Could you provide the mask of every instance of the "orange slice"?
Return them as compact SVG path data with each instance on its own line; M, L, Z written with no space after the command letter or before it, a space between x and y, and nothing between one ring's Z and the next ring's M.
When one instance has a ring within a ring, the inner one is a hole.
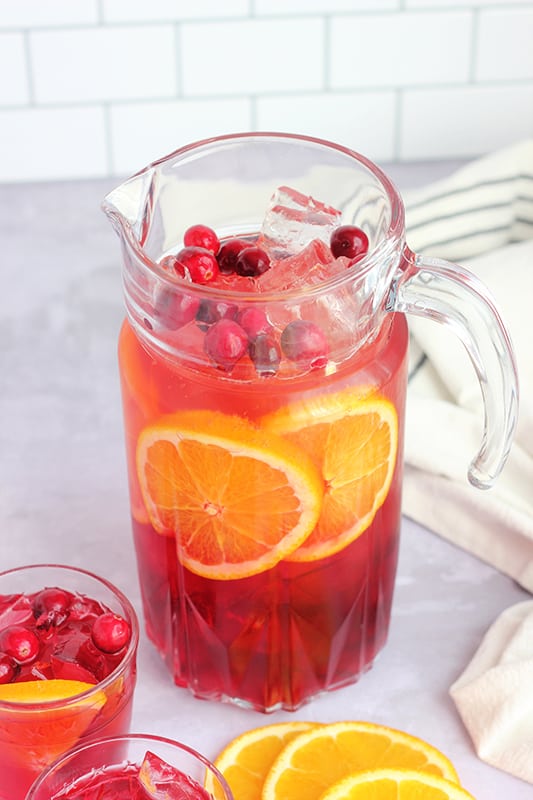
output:
M67 699L75 695L80 694L94 688L95 684L76 680L50 679L18 682L0 685L0 701L16 703L48 703ZM91 706L97 702L99 709L105 701L105 693L98 691L95 696L99 696L97 701L93 696L88 702Z
M126 433L126 455L128 467L128 478L131 514L136 521L144 525L150 523L142 497L137 476L135 462L135 451L138 434L151 418L159 416L158 405L153 376L153 360L141 346L129 323L125 322L122 327L119 338L119 357L123 410Z
M310 534L319 516L323 492L323 483L311 459L295 445L274 434L258 430L244 419L219 412L196 410L173 414L144 429L139 437L137 449L137 470L144 502L153 526L160 533L176 532L178 558L192 572L213 579L234 579L259 573L269 569L295 550Z
M282 436L298 446L312 458L325 483L325 491L320 519L315 529L302 546L290 556L289 560L310 561L332 555L345 547L363 533L370 525L387 496L395 468L398 443L398 426L396 410L390 401L373 393L356 393L353 389L338 393L317 397L284 407L262 419L262 427Z
M288 743L274 762L264 784L261 800L317 800L335 783L356 772L379 768L412 769L432 774L458 784L457 773L449 760L434 747L422 740L400 731L368 722L347 721L323 725L301 734Z
M474 800L472 795L456 784L437 776L411 770L391 769L378 769L352 775L334 785L321 796L320 800L384 800Z
M0 709L0 739L7 760L29 764L38 772L60 755L73 747L87 730L106 702L106 694L99 690L84 698L82 693L95 688L93 684L73 680L51 679L0 685L0 702L20 704L12 707L6 706ZM57 701L67 700L72 699L63 705L56 705Z
M225 778L232 791L234 800L261 800L262 787L267 774L276 758L287 743L300 733L315 727L318 723L297 721L273 724L253 729L233 739L214 761L215 765ZM223 796L208 772L204 786L214 796L215 800L223 800Z

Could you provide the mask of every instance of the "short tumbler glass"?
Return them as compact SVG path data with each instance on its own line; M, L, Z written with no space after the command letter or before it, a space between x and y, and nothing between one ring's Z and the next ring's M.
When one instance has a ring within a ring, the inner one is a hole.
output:
M4 669L0 682L0 800L23 800L33 781L48 765L77 744L98 738L126 733L129 729L136 676L136 656L139 634L137 617L129 600L110 582L82 569L64 565L45 564L19 567L0 573L0 656ZM125 620L129 626L124 628L129 638L118 651L110 653L93 645L94 620L105 613L108 621ZM13 644L21 634L39 649L24 660L25 651L15 652Z
M25 800L85 800L96 797L104 797L108 800L129 800L147 797L189 798L187 800L207 800L213 796L218 800L233 800L231 790L223 777L209 760L195 750L180 742L157 736L145 734L132 734L125 736L107 738L79 746L52 764L35 782ZM147 760L151 766L143 776L150 793L145 793L137 778ZM157 766L161 760L165 764Z

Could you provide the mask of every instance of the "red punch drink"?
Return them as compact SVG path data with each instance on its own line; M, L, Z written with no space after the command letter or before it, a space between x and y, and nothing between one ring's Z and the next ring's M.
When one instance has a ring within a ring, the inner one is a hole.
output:
M204 786L204 781L212 789L217 800L233 800L230 790L224 779L212 764L199 753L183 744L155 736L129 735L99 740L76 748L45 771L34 784L27 796L27 800L213 800L213 796Z
M367 253L372 227L342 226L339 210L283 184L280 188L270 183L256 231L243 223L231 237L201 221L186 228L181 241L158 263L167 283L159 278L148 289L150 302L132 292L129 305L140 315L124 322L119 346L134 533L148 634L165 659L178 685L187 686L202 698L234 701L259 710L295 709L316 694L352 683L370 664L386 640L397 559L400 517L401 439L406 377L407 328L403 317L384 314L377 325L365 303L363 279L355 276Z
M106 734L118 734L127 731L130 722L135 678L135 660L138 632L134 611L124 596L108 583L83 571L68 567L38 565L13 570L0 574L0 776L0 798L7 800L23 800L30 785L48 764L79 743Z
M495 314L487 327L487 304L463 274L413 255L405 245L403 207L395 189L379 169L354 152L332 144L285 134L244 134L209 140L179 150L135 175L107 197L104 207L121 238L127 318L120 333L119 350L133 529L147 631L177 683L202 698L232 702L258 710L295 709L318 694L353 683L370 665L387 638L397 560L401 507L402 455L408 336L404 310L439 319L447 315L459 330L469 315L452 308L454 300L485 315L476 332L497 339L496 346L481 335L493 386L506 397L490 409L512 407L515 397L512 371L503 378L499 353L510 349ZM478 485L485 485L484 468L501 469L502 457L483 448L470 473ZM496 421L508 442L513 415Z
M398 422L403 416L407 336L404 320L398 317L387 324L377 339L330 376L320 367L292 382L273 376L267 380L250 377L238 386L214 369L195 384L185 370L142 344L126 321L120 339L126 429L128 434L133 526L148 634L161 652L179 685L191 686L198 696L213 699L236 698L255 709L296 708L315 694L351 683L371 662L386 640L396 567L400 518L401 461ZM278 475L284 475L285 462L301 476L310 518L299 546L284 543L284 516L300 519L293 506L300 501ZM213 542L224 528L217 516L240 515L243 521L229 519L235 552L227 554ZM136 466L156 497L147 510L137 478ZM192 452L176 456L167 450L184 437ZM169 485L156 486L165 474L173 482L168 500L163 499ZM258 541L247 542L248 530L256 530ZM198 498L191 495L197 482L202 484ZM319 481L328 469L327 487ZM269 467L279 458L283 469ZM312 505L318 496L321 513ZM225 456L232 446L238 455ZM251 373L252 365L241 365Z

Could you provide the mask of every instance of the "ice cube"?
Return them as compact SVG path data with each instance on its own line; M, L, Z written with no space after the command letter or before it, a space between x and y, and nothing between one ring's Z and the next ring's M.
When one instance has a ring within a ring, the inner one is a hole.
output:
M324 281L346 270L349 260L344 257L334 259L328 246L321 239L314 239L297 254L273 261L269 270L256 279L257 288L262 292L275 292L315 285Z
M5 595L0 601L0 630L13 625L23 625L30 620L33 620L33 609L29 598L21 594Z
M197 782L175 767L164 761L149 750L145 755L137 779L150 800L212 800L212 796Z
M329 245L331 233L340 224L341 212L288 186L281 186L273 194L265 214L258 245L267 251L272 259L298 253L314 240L318 239Z

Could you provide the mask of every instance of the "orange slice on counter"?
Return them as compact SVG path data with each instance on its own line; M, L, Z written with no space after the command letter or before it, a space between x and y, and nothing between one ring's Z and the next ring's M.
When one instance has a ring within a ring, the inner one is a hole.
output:
M90 726L106 702L106 694L99 690L88 696L81 694L94 689L94 684L74 680L52 679L5 684L0 687L0 703L17 703L14 707L5 706L0 709L0 740L7 757L22 763L27 762L36 770L41 770L60 755L74 746ZM54 705L57 701L67 701L71 701L62 706Z
M233 579L256 574L269 569L291 553L309 536L319 517L323 492L323 482L311 458L296 445L272 433L259 430L243 418L206 410L194 410L172 414L145 428L140 434L137 449L137 471L144 502L152 524L159 533L175 532L179 560L194 573L213 579Z
M259 727L248 731L233 739L214 761L215 765L225 778L232 791L234 800L261 800L261 793L265 779L273 763L286 744L299 734L318 725L318 723L299 721L290 721ZM205 787L214 796L215 800L224 799L209 773L206 778Z
M310 561L332 555L341 550L361 535L370 525L386 498L392 482L398 449L398 423L396 410L390 401L371 392L345 390L338 393L323 395L286 406L264 417L260 423L265 429L282 436L306 452L315 464L324 481L325 490L320 518L315 529L298 550L287 558L294 561Z
M472 795L456 784L437 776L411 770L391 769L378 769L355 774L348 777L334 785L321 796L320 800L378 800L434 800L474 800Z
M435 775L453 783L458 783L457 773L449 760L439 751L424 741L401 731L368 722L346 721L319 726L299 735L287 744L273 764L265 780L261 800L319 800L330 787L352 774L372 769L410 769ZM381 798L380 794L374 796Z

